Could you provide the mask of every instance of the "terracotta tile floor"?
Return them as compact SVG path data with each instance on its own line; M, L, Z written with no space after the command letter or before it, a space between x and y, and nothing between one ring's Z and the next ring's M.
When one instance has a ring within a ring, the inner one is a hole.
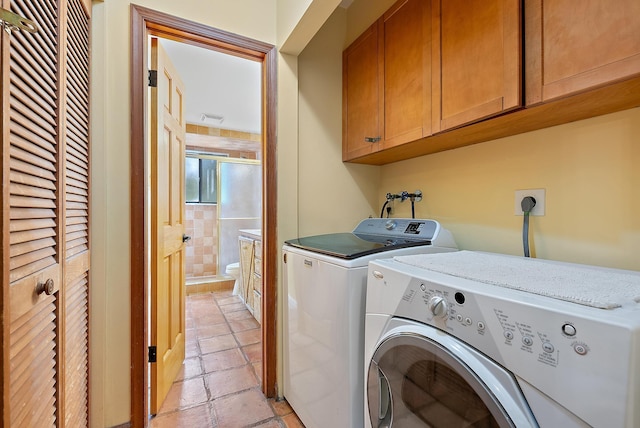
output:
M260 327L238 297L232 296L230 291L226 291L186 296L186 357L181 371L159 412L150 422L150 428L204 428L208 427L225 428L245 427L282 428L304 427L286 401L267 400L260 390L261 374L261 338Z

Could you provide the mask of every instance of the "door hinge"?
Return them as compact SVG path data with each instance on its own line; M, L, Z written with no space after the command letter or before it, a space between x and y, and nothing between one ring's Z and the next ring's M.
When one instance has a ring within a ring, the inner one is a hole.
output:
M149 70L148 77L148 83L149 87L157 87L157 70Z
M156 346L149 346L148 349L148 362L151 363L156 363L157 361L157 351Z

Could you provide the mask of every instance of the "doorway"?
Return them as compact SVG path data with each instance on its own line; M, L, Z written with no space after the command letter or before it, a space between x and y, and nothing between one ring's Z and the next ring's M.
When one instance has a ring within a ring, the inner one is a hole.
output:
M185 245L185 271L187 295L226 289L233 285L240 261L238 239L240 230L261 230L262 185L261 178L262 141L261 62L161 37L159 41L185 86L184 103L184 116L186 124L185 148L186 152L185 167L186 177L185 234L191 238Z
M146 184L145 155L147 151L147 126L145 118L147 102L147 37L152 35L198 46L256 61L262 63L262 121L261 138L263 160L262 177L262 252L263 268L262 275L264 294L261 305L262 309L263 373L262 391L268 397L275 396L276 364L275 291L277 258L276 243L276 202L275 143L276 53L274 46L138 6L131 5L131 163L131 255L131 399L132 427L145 426L148 414L148 383L146 375L148 364L147 336L148 326L148 283L145 261L148 257L148 244L145 240L145 212Z

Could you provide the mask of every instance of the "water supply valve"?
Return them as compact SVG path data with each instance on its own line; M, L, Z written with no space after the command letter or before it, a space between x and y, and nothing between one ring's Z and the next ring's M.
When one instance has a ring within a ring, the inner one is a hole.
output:
M421 190L417 190L413 193L407 193L406 197L412 202L418 202L422 200L422 192ZM407 192L402 192L405 193Z

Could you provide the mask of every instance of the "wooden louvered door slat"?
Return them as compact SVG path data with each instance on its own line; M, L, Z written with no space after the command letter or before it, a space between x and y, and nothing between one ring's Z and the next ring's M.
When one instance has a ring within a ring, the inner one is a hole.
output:
M83 0L0 0L0 6L35 22L40 30L36 33L0 31L1 54L0 61L2 96L2 177L4 185L0 195L1 213L2 298L0 304L2 315L2 373L2 427L85 427L89 425L88 393L89 330L88 315L89 289L89 66L90 2ZM48 280L54 281L51 294L36 291Z

